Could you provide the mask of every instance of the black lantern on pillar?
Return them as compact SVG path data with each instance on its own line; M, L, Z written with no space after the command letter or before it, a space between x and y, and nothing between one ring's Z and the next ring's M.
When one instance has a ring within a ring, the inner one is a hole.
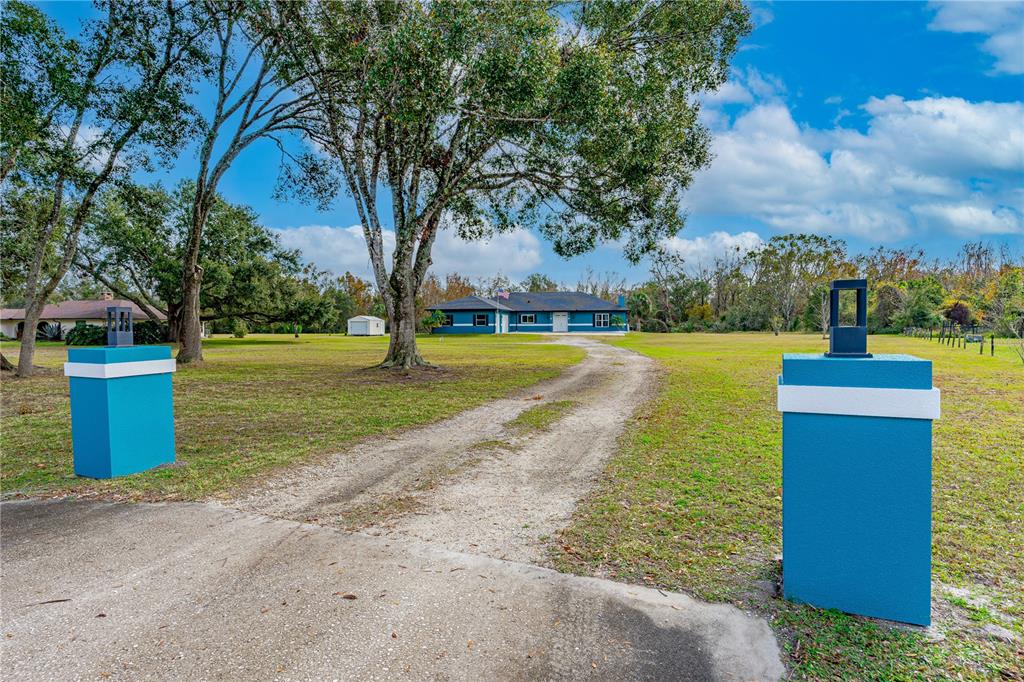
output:
M830 351L825 355L829 357L850 358L864 358L873 357L866 351L867 339L867 279L862 279L833 280L830 292ZM854 326L840 326L840 293L843 289L856 291L856 319Z
M133 330L132 308L128 306L111 306L107 309L107 346L124 347L133 345Z

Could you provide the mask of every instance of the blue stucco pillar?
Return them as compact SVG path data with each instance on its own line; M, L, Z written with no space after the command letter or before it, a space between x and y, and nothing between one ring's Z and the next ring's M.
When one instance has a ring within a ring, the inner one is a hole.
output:
M824 608L921 625L930 625L931 583L931 508L932 420L940 416L940 391L932 386L932 362L907 355L878 355L854 358L827 357L820 354L785 354L778 389L778 408L783 414L783 593L786 598Z
M64 367L70 386L74 470L77 475L94 478L108 478L136 473L176 461L173 413L172 380L175 364L168 346L108 347L98 348L73 348L68 350L68 361Z

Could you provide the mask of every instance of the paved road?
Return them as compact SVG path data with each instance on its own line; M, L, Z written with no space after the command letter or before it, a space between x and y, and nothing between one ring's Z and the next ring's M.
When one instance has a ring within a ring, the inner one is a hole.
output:
M29 680L120 679L440 680L571 679L750 680L779 678L784 672L775 640L767 624L726 605L706 605L684 596L595 579L567 576L542 568L438 548L407 539L392 540L198 503L128 505L77 501L19 501L0 504L0 542L2 546L2 668L5 679Z

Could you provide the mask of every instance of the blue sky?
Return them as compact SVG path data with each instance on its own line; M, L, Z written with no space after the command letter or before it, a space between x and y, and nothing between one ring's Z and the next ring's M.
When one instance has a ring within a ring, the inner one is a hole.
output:
M977 239L1008 244L1018 256L1024 255L1024 3L785 2L752 4L757 26L734 59L733 76L722 90L705 98L702 116L715 135L713 163L697 179L681 206L690 214L686 228L666 245L694 265L709 261L729 246L752 247L778 233L810 232L844 238L854 253L877 245L921 245L931 257L951 257L963 241ZM220 190L229 200L253 206L267 226L278 230L285 244L297 248L324 269L370 274L352 202L342 197L325 213L300 202L273 199L280 153L269 142L248 148L224 179ZM645 277L646 266L630 267L614 243L572 260L559 259L539 235L524 230L469 245L447 234L435 246L434 269L483 277L501 272L514 279L538 270L571 285L587 267L600 273L614 271L635 282ZM92 13L88 3L43 3L43 8L74 34L81 20ZM139 179L173 184L195 171L194 149L188 149L172 169Z

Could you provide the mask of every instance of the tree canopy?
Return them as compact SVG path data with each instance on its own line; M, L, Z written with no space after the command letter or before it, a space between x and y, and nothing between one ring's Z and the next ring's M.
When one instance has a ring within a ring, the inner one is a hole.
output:
M192 225L195 186L188 181L171 194L158 187L127 186L104 193L86 228L77 265L120 295L134 301L145 311L158 311L168 316L171 339L177 339L182 311L183 254ZM236 317L256 324L282 321L302 323L323 314L318 272L301 267L298 252L281 248L277 235L262 226L254 212L246 206L234 205L216 195L211 203L199 253L204 274L199 313L204 322Z
M698 118L698 94L718 88L728 76L728 60L749 28L748 9L740 2L559 3L493 0L416 3L355 1L293 5L287 34L295 83L310 92L317 113L306 122L310 137L328 153L358 211L375 276L391 322L391 345L385 365L411 366L422 362L415 348L415 299L431 261L431 251L439 229L452 229L465 239L479 238L491 231L534 225L552 241L556 253L566 256L584 253L603 240L623 240L627 257L635 261L682 227L680 196L709 158L709 134ZM389 269L385 261L378 189L389 191L396 245ZM322 160L310 156L305 167L306 188L325 200L339 188L326 180Z

